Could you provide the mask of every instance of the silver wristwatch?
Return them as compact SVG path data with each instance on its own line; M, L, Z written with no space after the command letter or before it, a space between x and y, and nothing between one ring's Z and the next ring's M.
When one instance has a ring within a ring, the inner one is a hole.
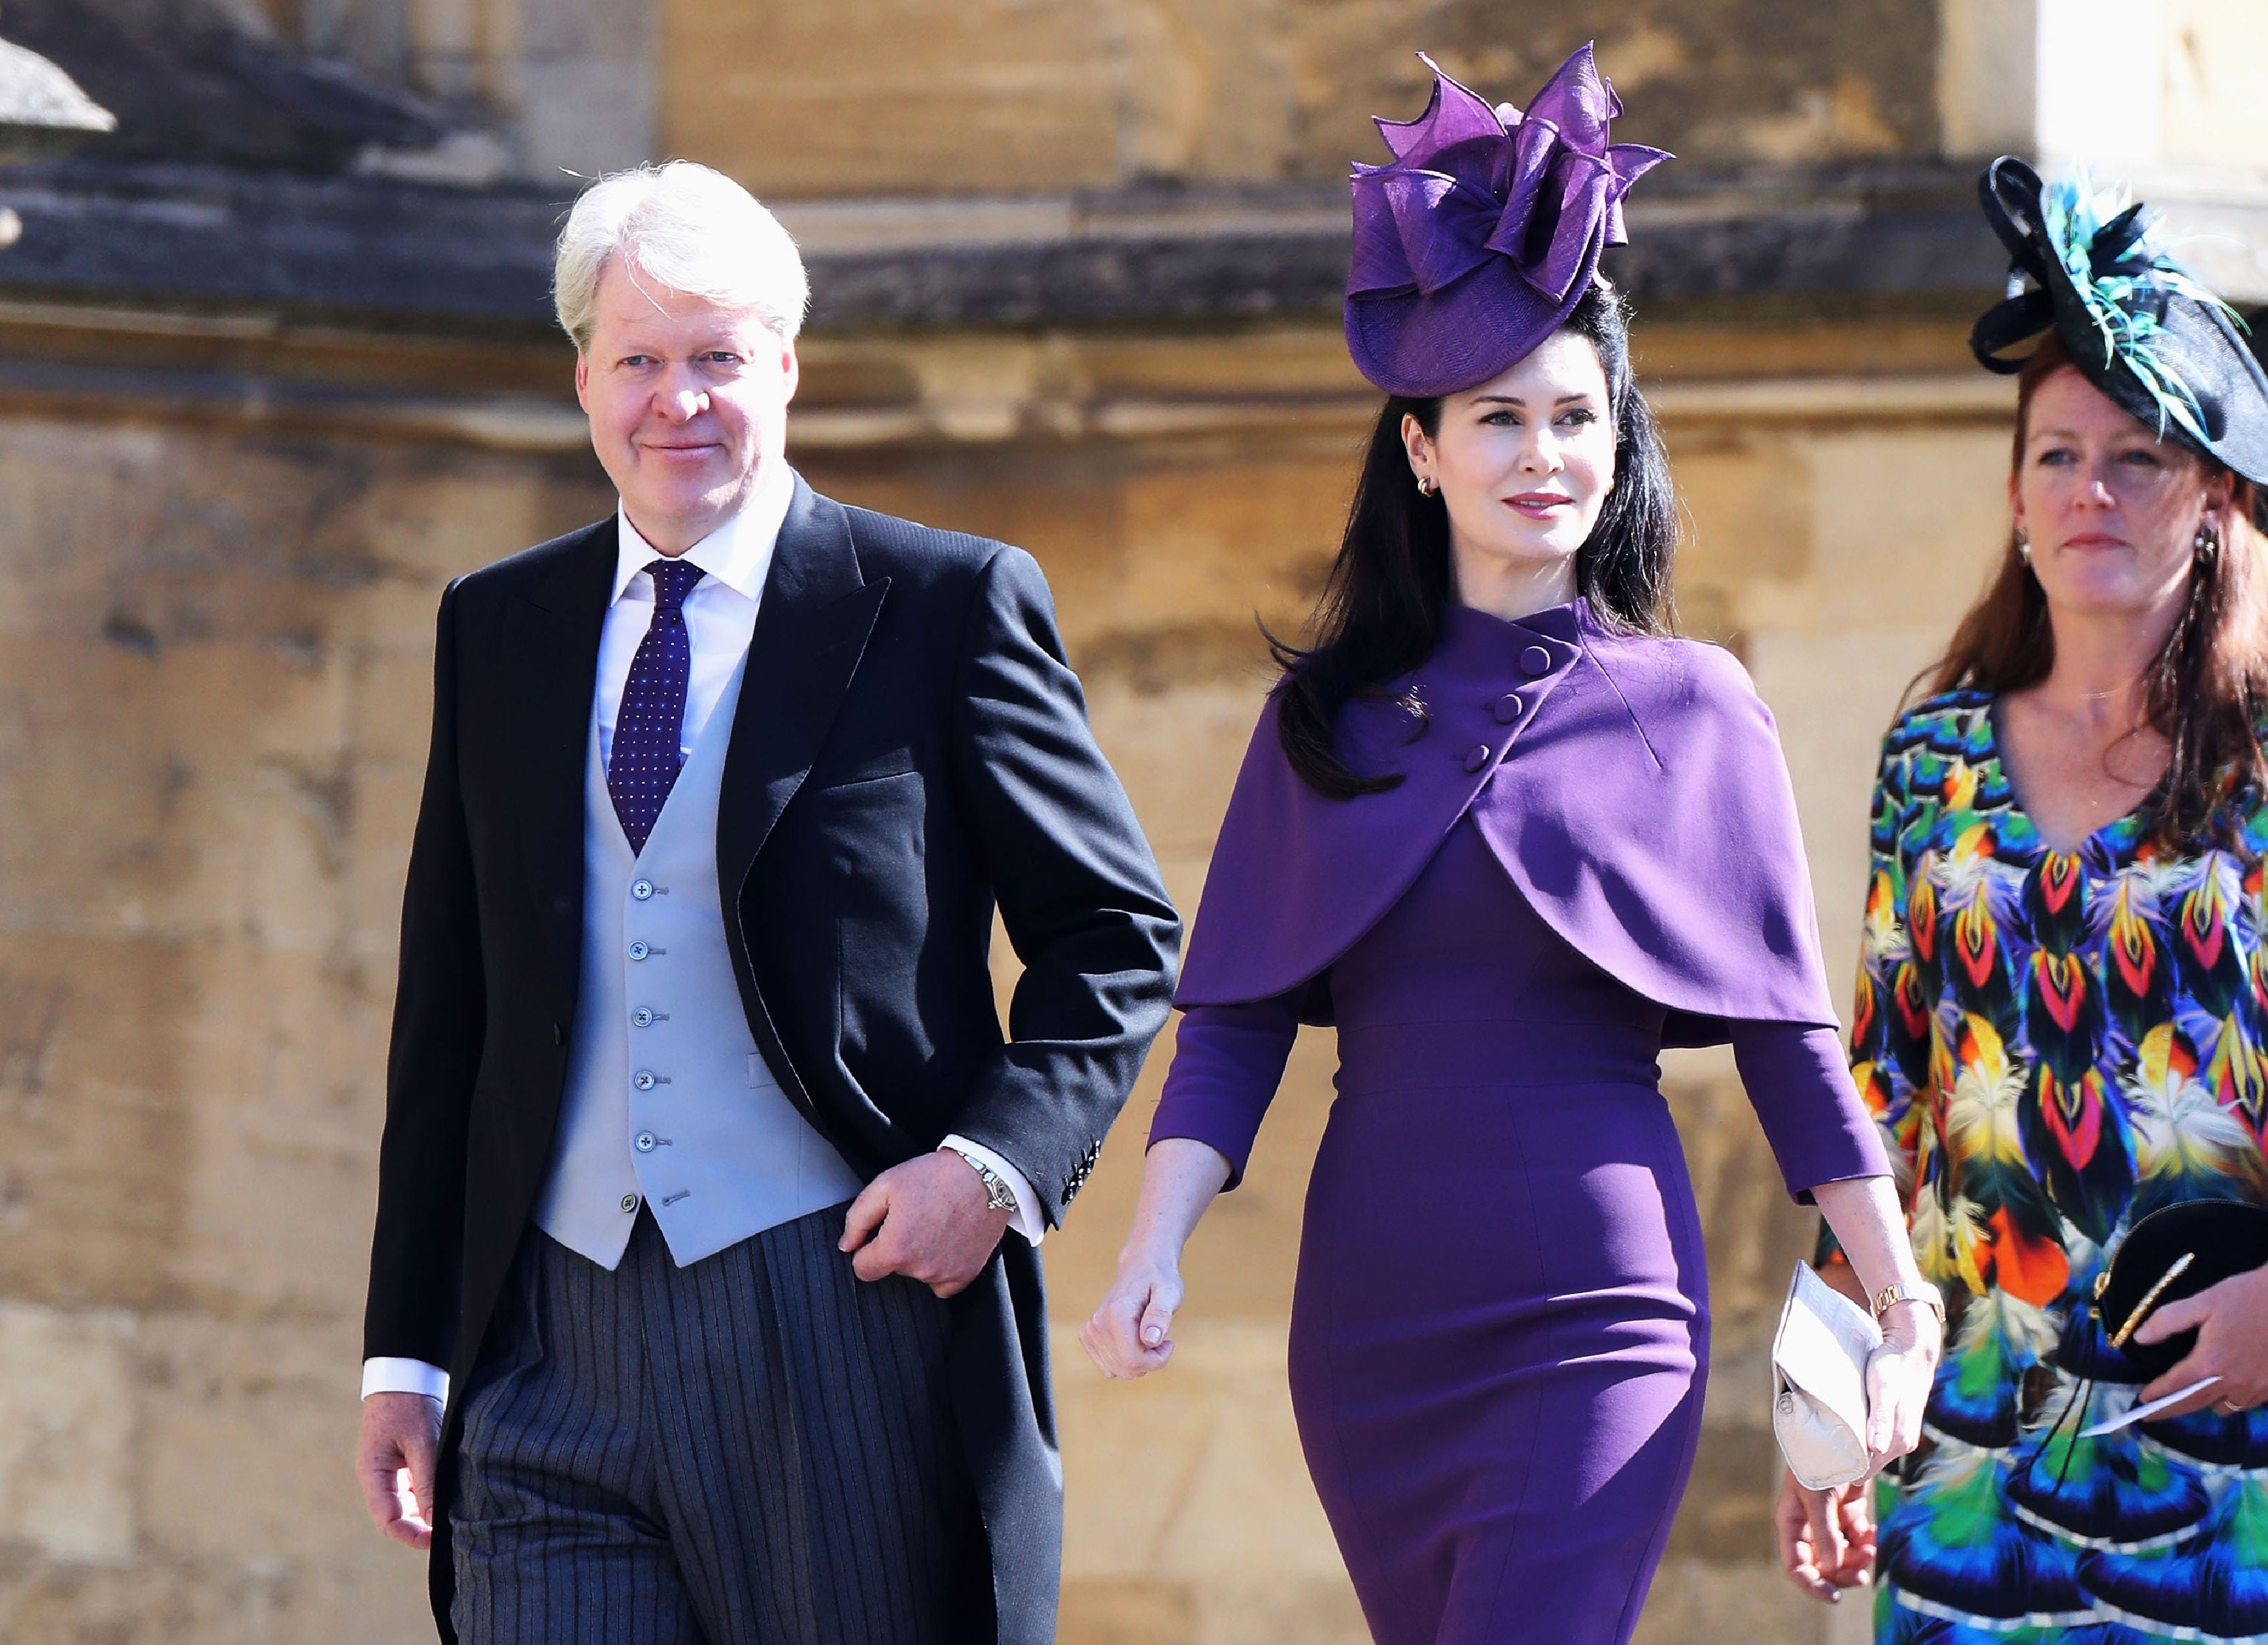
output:
M979 1175L987 1191L987 1210L1005 1210L1013 1217L1020 1209L1011 1184L999 1172L971 1153L956 1147L948 1149L962 1159Z

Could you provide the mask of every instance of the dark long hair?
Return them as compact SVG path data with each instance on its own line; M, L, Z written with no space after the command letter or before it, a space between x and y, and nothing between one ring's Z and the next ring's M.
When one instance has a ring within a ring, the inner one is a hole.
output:
M1421 662L1434 649L1451 588L1449 527L1444 501L1418 493L1401 432L1404 416L1414 416L1430 438L1439 434L1444 401L1389 396L1379 415L1362 463L1342 543L1310 622L1304 649L1268 635L1270 649L1285 673L1277 689L1280 743L1295 772L1320 794L1342 799L1394 786L1399 777L1364 778L1351 771L1336 751L1333 734L1341 711L1351 697L1371 695ZM1576 586L1602 623L1616 631L1663 635L1671 626L1670 582L1676 538L1676 500L1658 428L1631 372L1626 308L1619 293L1600 282L1580 299L1563 328L1591 342L1603 368L1616 443L1614 484L1575 562Z
M2222 801L2238 791L2261 792L2267 776L2256 733L2268 707L2268 575L2264 575L2261 535L2253 523L2254 487L2210 458L2198 457L2209 483L2226 475L2235 488L2217 550L2194 554L2184 609L2145 674L2144 724L2166 739L2171 750L2167 770L2140 809L2146 835L2169 850L2211 837L2234 846L2242 821L2228 814ZM2046 595L2021 555L2013 527L2000 563L1986 592L1962 619L1943 656L1913 682L1933 693L1967 688L1999 694L2022 690L2047 677L2054 660L2054 638ZM2051 333L2020 373L2013 470L2021 471L2033 397L2041 382L2074 362Z

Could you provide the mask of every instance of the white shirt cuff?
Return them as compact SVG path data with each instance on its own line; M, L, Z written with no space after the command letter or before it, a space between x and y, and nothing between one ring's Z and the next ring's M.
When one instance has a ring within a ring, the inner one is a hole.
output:
M946 1135L940 1147L972 1156L1005 1179L1017 1202L1011 1226L1035 1246L1040 1243L1047 1229L1039 1212L1037 1198L1026 1177L1014 1165L992 1150L958 1134Z
M397 1357L374 1357L364 1361L361 1395L364 1399L379 1392L416 1393L446 1402L449 1385L448 1373L441 1368L419 1360Z

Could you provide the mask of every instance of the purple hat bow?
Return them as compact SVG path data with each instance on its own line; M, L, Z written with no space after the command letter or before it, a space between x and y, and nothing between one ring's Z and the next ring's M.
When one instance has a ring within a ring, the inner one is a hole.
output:
M1623 109L1587 44L1562 64L1527 110L1489 104L1424 59L1437 77L1429 106L1416 122L1375 122L1393 159L1387 166L1356 165L1352 173L1353 252L1347 290L1349 343L1364 373L1390 392L1432 395L1485 380L1516 361L1557 327L1590 284L1602 247L1625 241L1620 202L1637 178L1670 155L1649 146L1608 142L1609 124ZM1462 334L1454 339L1429 336L1446 325Z

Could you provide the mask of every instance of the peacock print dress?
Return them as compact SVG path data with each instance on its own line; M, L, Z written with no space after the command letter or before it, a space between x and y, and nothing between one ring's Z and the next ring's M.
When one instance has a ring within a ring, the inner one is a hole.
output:
M2050 850L2014 799L1997 748L1991 695L1962 690L1922 702L1886 738L1872 817L1872 858L1852 1047L1854 1076L1898 1164L1919 1267L1945 1291L1950 1317L1923 1447L1881 1492L1876 1639L1896 1645L2052 1641L2063 1645L2133 1645L2154 1640L2268 1641L2268 1410L2227 1418L2208 1411L2083 1440L2078 1430L2131 1406L2139 1384L2100 1375L2117 1361L2087 1307L2094 1280L2134 1220L2161 1205L2213 1196L2268 1202L2261 1135L2268 1112L2268 916L2260 854L2268 849L2268 810L2252 795L2231 800L2243 850L2159 851L2132 814L2095 831L2071 855ZM2065 1371L2091 1346L2100 1356L2093 1383Z

